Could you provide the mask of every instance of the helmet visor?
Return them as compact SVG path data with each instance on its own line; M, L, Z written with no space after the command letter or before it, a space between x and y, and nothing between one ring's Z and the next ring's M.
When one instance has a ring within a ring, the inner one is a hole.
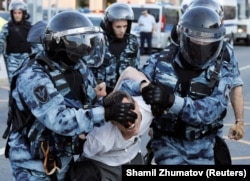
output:
M212 60L216 59L220 52L222 45L223 40L220 39L220 38L213 41L211 41L211 39L208 41L204 41L204 39L192 38L188 36L184 35L183 37L182 35L183 40L183 44L181 46L185 51L186 57L188 62L193 66L200 69L205 68Z
M62 37L61 37L64 43L66 51L67 54L69 59L75 62L79 61L79 59L83 59L88 66L96 67L100 65L103 61L104 51L104 39L102 34L101 33L93 32L87 32L89 33L77 34L66 35Z
M199 41L189 38L187 38L186 45L187 48L189 53L189 57L193 60L192 63L192 65L196 67L201 68L205 65L211 60L213 60L217 58L218 54L218 50L220 50L220 47L221 41L212 42L208 43L209 42L203 42Z
M220 52L225 33L225 29L223 26L219 28L204 29L206 28L188 28L184 27L182 28L181 39L180 43L183 54L183 55L188 63L195 67L199 69L202 69L206 67L212 60L216 59Z

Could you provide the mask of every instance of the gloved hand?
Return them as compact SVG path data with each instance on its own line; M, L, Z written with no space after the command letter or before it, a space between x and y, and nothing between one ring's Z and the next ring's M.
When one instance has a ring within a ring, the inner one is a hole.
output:
M244 134L244 123L243 121L239 121L237 122L232 126L231 127L229 131L228 137L231 139L238 140L242 138L243 138Z
M154 83L150 83L150 84L142 89L142 96L146 104L155 105L161 106L165 111L166 108L170 108L173 104L175 99L175 97L173 93L170 93L170 91L162 85Z
M105 118L107 121L111 120L116 121L123 125L126 128L130 127L129 126L128 122L133 123L134 123L137 118L137 114L132 110L136 108L135 107L132 103L115 103L108 106L104 106L105 110Z
M164 112L164 108L162 106L158 105L153 104L155 105L151 105L151 109L153 116L158 117L160 117Z
M103 98L103 106L106 107L110 106L115 103L121 103L124 97L125 99L126 95L126 94L121 92L119 93L115 92L118 94L115 94L109 95Z

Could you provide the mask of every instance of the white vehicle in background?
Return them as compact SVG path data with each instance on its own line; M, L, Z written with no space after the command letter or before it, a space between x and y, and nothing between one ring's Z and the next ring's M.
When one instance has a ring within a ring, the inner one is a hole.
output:
M242 40L246 43L245 44L249 46L250 44L250 11L250 7L249 0L237 0L238 4L238 16L237 29L237 33L235 35L235 43L237 43Z
M221 3L223 7L224 13L224 15L223 22L226 29L226 33L225 40L229 42L229 43L233 45L234 44L235 36L236 32L237 34L237 27L238 17L238 13L237 0L220 0Z
M169 43L170 32L173 26L174 25L178 23L180 16L180 7L167 4L168 5L148 4L130 4L133 10L134 14L134 21L132 22L131 33L135 34L138 38L139 43L140 41L140 34L139 30L138 19L144 9L147 9L151 15L152 14L155 17L156 21L155 32L153 33L152 42L152 49L158 51L166 47ZM146 42L145 43L145 47L147 47Z

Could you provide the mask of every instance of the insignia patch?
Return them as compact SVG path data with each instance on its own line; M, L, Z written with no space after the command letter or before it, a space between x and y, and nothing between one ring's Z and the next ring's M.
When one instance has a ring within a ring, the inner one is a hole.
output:
M34 94L38 100L38 101L42 103L46 103L48 100L48 93L46 87L43 85L39 86L34 89Z

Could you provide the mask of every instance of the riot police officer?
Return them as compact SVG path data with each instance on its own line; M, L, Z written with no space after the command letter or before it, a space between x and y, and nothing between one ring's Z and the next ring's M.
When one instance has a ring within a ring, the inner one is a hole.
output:
M9 150L6 154L10 161L13 177L17 180L65 180L66 171L67 172L75 154L80 154L82 146L77 135L87 133L92 130L93 126L99 126L103 124L105 120L115 120L124 123L135 120L137 116L131 109L135 109L133 105L128 103L121 103L102 107L102 100L101 96L105 96L105 86L98 87L92 73L87 66L98 66L103 62L104 42L103 35L96 29L88 18L80 13L75 11L65 11L56 15L50 20L42 37L42 43L45 50L34 59L27 59L19 71L16 83L16 87L11 94L16 103L16 112L27 113L32 119L21 128L13 122L13 128L10 133L7 144Z
M230 99L234 113L235 117L235 124L231 126L230 131L229 129L228 137L231 139L238 140L244 137L244 108L243 87L243 82L240 76L240 72L238 67L237 65L234 76L235 78L234 83L231 94L231 99ZM223 23L224 12L223 7L218 1L212 0L206 1L208 0L194 0L185 5L185 2L182 6L183 13L194 7L201 6L205 7L210 8L217 13L220 17ZM229 41L228 43L227 38L224 43L226 48L225 48L223 56L227 59L229 63L238 64L236 58L234 54L233 46ZM177 46L179 46L179 35L178 25L177 25L172 29L171 34L171 42ZM218 133L222 136L222 130Z
M170 46L161 52L151 56L141 70L146 76L150 82L142 80L138 81L126 80L122 82L121 90L127 90L130 94L135 95L142 94L145 102L151 105L152 112L155 117L152 124L153 134L152 143L151 147L154 153L156 163L163 165L167 164L171 165L182 164L180 165L193 164L204 165L215 164L214 157L214 152L215 138L219 129L223 126L223 118L225 117L231 90L233 86L234 77L237 65L235 61L230 63L222 56L224 50L223 41L225 34L225 29L218 14L210 8L202 7L198 6L191 9L184 13L179 24L180 35L180 46ZM232 51L228 53L232 56Z
M98 67L98 69L93 70L95 75L98 80L106 82L107 88L107 93L111 92L114 88L117 81L121 73L126 67L131 66L137 68L139 67L139 61L140 55L139 48L139 44L136 36L130 33L132 22L134 18L134 14L132 8L127 4L117 2L119 3L114 3L108 7L105 11L104 20L101 25L104 31L105 43L105 53L104 62L101 67Z
M32 48L31 44L26 40L27 38L28 33L31 27L31 24L28 19L29 19L29 15L27 11L27 4L22 1L16 0L17 1L12 1L9 6L9 10L10 12L11 18L8 23L4 25L0 34L0 51L4 56L6 66L9 80L9 82L11 82L13 74L17 68L21 65L24 59L30 55L30 53L35 52L36 48Z

